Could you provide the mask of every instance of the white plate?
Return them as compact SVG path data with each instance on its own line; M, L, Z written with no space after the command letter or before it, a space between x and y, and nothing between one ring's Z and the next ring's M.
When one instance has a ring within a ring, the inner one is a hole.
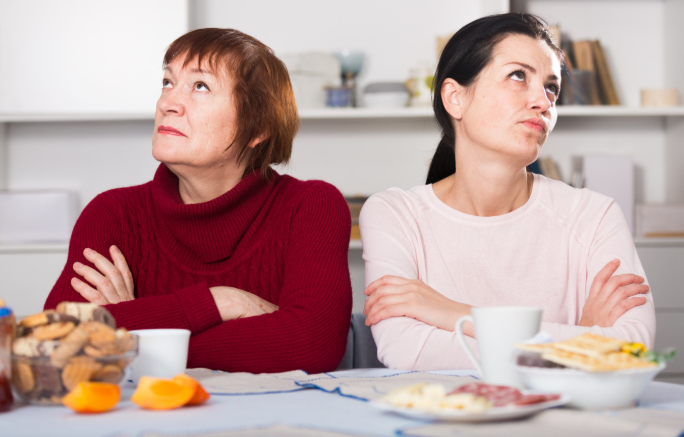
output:
M383 402L378 401L370 402L370 405L381 410L395 413L407 417L420 420L433 420L451 422L487 422L500 421L521 418L532 415L546 409L562 406L568 404L571 399L566 395L562 395L559 399L551 401L523 406L515 406L493 407L483 412L477 413L471 413L463 411L454 410L436 411L427 411L410 408L394 406ZM523 394L545 394L539 392L531 391L522 391Z

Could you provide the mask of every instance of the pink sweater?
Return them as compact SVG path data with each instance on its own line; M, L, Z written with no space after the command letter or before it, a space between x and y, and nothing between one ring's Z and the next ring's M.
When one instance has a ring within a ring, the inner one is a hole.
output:
M360 219L366 285L387 274L420 280L451 299L476 306L535 306L544 308L542 330L549 332L558 341L590 331L607 336L642 342L649 348L654 344L656 325L652 293L647 293L647 303L628 311L610 328L577 326L594 277L611 259L620 258L621 264L616 274L631 273L645 276L623 213L612 199L585 189L576 189L536 174L532 193L527 203L511 213L493 217L470 216L453 209L439 200L430 185L419 186L407 191L395 188L374 195L364 205ZM406 317L386 319L372 327L380 360L391 369L422 370L474 368L458 343L456 334ZM469 338L471 349L476 350L476 341Z

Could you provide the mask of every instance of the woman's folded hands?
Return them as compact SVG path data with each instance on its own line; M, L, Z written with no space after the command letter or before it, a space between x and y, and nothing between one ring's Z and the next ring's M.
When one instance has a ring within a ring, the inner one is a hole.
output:
M83 251L85 258L95 265L96 269L78 262L74 263L73 268L76 273L84 278L87 282L74 277L71 281L72 287L88 301L100 305L114 304L134 300L135 296L135 287L134 280L124 256L114 244L110 249L110 253L113 263L94 250L87 248ZM266 314L276 311L279 307L251 293L236 288L223 286L209 288L223 321L232 320Z
M451 300L419 280L415 279L411 280L396 276L387 275L369 284L364 293L368 297L365 304L366 326L374 325L387 318L405 316L448 331L454 331L456 323L461 317L470 314L471 306ZM471 323L465 323L464 328L464 334L474 336L473 329Z
M612 275L620 265L620 259L615 259L602 268L597 274L593 280L589 295L582 312L582 316L579 325L589 327L593 326L612 327L618 318L631 309L646 303L646 297L638 295L645 294L649 291L649 285L643 284L644 278L638 275L630 274Z

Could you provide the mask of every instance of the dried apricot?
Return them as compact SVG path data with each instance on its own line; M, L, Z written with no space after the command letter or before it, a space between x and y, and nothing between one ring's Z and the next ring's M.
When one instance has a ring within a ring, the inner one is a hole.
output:
M117 384L94 382L79 382L73 390L63 397L62 402L64 405L79 413L99 413L107 411L113 408L118 402L120 398L120 389Z

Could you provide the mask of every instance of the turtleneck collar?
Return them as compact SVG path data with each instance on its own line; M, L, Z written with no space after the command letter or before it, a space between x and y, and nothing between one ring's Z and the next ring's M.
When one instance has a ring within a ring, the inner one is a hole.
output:
M269 181L261 177L257 171L248 174L233 188L219 197L207 202L187 205L183 203L179 191L179 179L162 163L157 170L151 185L151 190L154 213L160 231L158 237L165 241L167 247L179 257L180 261L191 262L192 255L206 264L226 259L233 254L238 244L263 207L272 191L279 176L275 171Z

